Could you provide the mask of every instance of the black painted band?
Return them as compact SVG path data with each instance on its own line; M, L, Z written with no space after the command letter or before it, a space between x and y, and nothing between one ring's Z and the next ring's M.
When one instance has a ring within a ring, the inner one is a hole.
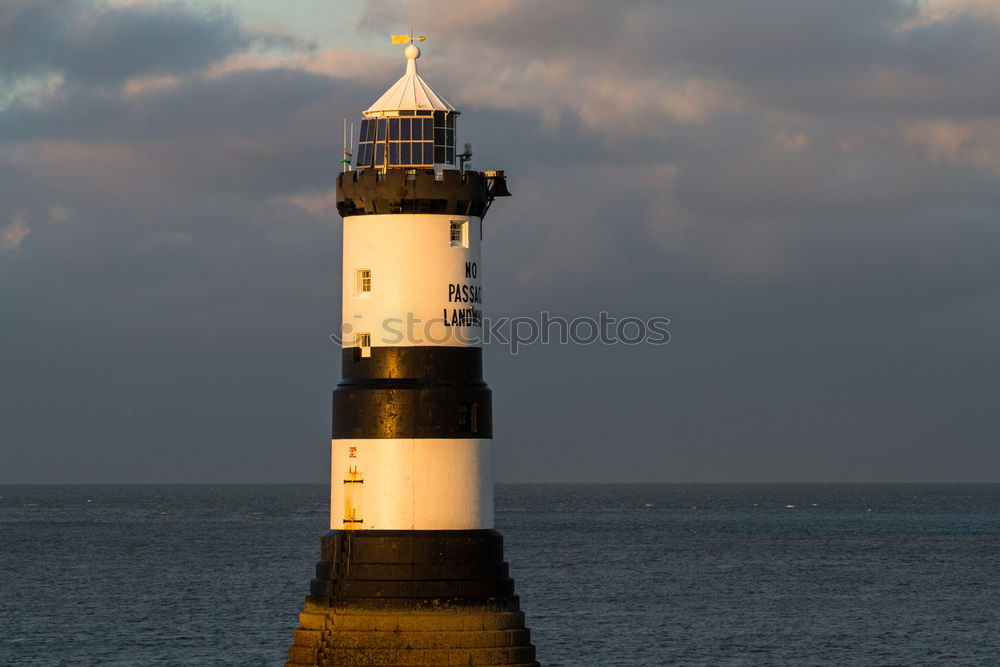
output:
M518 603L503 555L503 537L495 530L427 531L339 530L330 532L323 538L321 560L316 566L317 575L310 586L313 599L329 606L345 605L386 609L406 609L479 606L517 610Z
M441 214L483 217L492 199L487 178L481 172L449 170L441 172L440 177L430 169L418 169L412 174L407 174L405 170L392 170L382 173L375 169L344 172L337 177L337 209L342 217L365 215L394 214Z
M342 353L344 379L333 393L332 437L338 439L469 438L492 438L491 392L482 378L482 349L476 347L412 346L408 347L371 347L369 357L363 357L360 348L345 348Z
M492 438L492 416L491 393L486 384L439 384L428 381L412 380L375 380L362 384L341 384L333 393L332 438L338 439L472 438Z

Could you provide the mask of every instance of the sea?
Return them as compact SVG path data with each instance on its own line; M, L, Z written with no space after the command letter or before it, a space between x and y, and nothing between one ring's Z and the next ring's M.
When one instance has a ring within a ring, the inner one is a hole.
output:
M496 521L541 665L549 667L676 665L1000 665L1000 484L516 484L496 487ZM283 665L314 568L328 513L326 485L258 485L0 486L0 666Z

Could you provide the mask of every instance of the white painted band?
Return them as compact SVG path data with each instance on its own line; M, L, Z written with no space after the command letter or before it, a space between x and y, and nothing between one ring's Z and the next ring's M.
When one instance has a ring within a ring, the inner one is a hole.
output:
M331 529L427 530L493 529L493 493L491 441L486 439L334 439L332 443L331 500Z
M344 217L343 264L343 347L358 347L358 334L369 334L370 346L474 346L480 344L482 328L473 323L482 318L483 296L481 280L481 219L477 217L422 214L389 214Z

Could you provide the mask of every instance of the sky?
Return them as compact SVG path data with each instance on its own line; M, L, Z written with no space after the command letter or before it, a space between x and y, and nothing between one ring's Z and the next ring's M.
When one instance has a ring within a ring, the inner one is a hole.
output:
M328 336L340 330L341 227L334 194L344 118L353 120L404 72L404 59L388 35L409 31L426 35L419 69L429 84L461 110L459 143L473 143L474 169L505 169L513 197L497 201L486 220L483 268L487 313L497 317L668 317L669 345L530 345L513 354L500 343L487 346L486 373L494 395L494 456L497 481L768 482L999 481L1000 315L1000 5L991 0L672 0L335 1L0 0L0 483L323 482L329 477L330 392L339 378L339 350Z

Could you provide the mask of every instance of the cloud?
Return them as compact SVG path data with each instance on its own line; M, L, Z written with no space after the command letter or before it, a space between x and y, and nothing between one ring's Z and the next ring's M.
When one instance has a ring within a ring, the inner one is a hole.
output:
M936 23L949 22L958 19L970 19L989 21L1000 23L1000 6L991 0L926 0L917 4L918 13L902 27L906 30Z
M5 249L15 249L19 247L23 241L31 232L30 228L23 213L19 213L11 223L0 229L0 248Z
M792 280L806 266L825 266L809 260L811 234L826 225L877 219L897 225L946 194L957 167L980 171L983 188L992 180L996 142L981 70L994 56L988 25L959 29L973 11L954 7L921 24L926 8L888 0L848 2L833 8L822 2L768 0L752 8L716 4L626 2L614 8L588 1L571 13L556 2L543 8L518 0L491 3L488 12L458 7L443 14L434 2L371 3L362 25L372 32L394 16L435 28L420 64L429 81L468 111L462 123L470 140L479 131L493 154L552 165L575 163L580 170L538 173L539 184L562 191L560 179L572 172L571 191L586 181L574 225L596 239L604 234L594 198L603 186L612 188L632 222L628 237L676 255L679 265L735 279ZM67 42L56 53L135 23L161 34L189 34L208 43L197 63L174 59L169 48L157 49L160 64L116 75L120 88L86 85L103 79L64 67L66 79L33 104L17 103L0 114L0 141L7 140L8 163L39 182L49 173L66 195L79 196L83 183L109 200L167 198L171 192L192 196L279 197L317 215L330 213L330 174L323 165L338 156L339 119L356 115L403 67L396 51L361 52L340 46L265 52L253 48L255 36L228 14L163 3L128 3L79 11L77 28L50 31ZM37 6L18 2L6 22L48 19L57 28L66 22L50 13L66 6L47 0ZM556 235L542 247L552 266L574 270ZM518 124L513 142L496 138ZM979 113L979 121L960 118L955 113ZM964 63L951 53L981 56ZM484 114L499 124L476 126ZM841 279L833 261L827 278Z
M923 120L911 122L904 129L905 140L917 147L929 158L934 161L956 163L969 163L993 170L1000 176L1000 118L962 120L944 119Z
M0 79L15 80L25 77L57 73L69 80L92 85L119 82L132 77L188 72L201 68L253 43L255 36L240 28L234 18L217 9L199 11L179 2L163 3L85 3L68 0L11 0L0 11Z
M990 82L1000 63L998 23L978 20L987 5L857 0L842 3L766 1L754 4L666 2L576 3L572 12L558 2L545 5L514 0L492 4L487 16L460 9L441 17L432 1L371 3L365 25L374 32L395 18L426 27L431 36L424 51L437 57L429 80L470 113L488 109L537 118L546 142L521 152L527 158L551 162L582 160L592 171L595 160L616 165L602 180L617 194L629 192L629 216L654 244L692 270L705 270L734 281L790 282L807 272L811 280L842 281L846 265L856 281L879 270L875 256L886 250L878 240L873 257L862 261L836 253L866 255L852 246L877 224L906 240L911 222L955 195L958 179L965 179L962 196L986 210L992 201L994 144L990 129L1000 110L1000 94ZM583 236L601 238L605 222L583 211L574 224ZM587 201L598 185L590 183L575 195ZM919 265L923 253L913 246L910 260ZM540 254L563 256L553 244ZM830 230L851 231L841 241ZM580 207L599 210L597 201Z
M611 8L590 0L576 3L572 12L557 2L545 5L517 0L498 3L484 17L460 9L442 17L435 2L418 0L408 3L372 2L365 24L371 29L398 19L436 28L441 38L426 43L444 62L451 96L465 104L507 105L554 118L556 113L585 112L601 120L590 124L597 130L625 126L648 133L651 119L667 115L698 120L718 112L835 114L951 112L971 104L996 110L1000 97L995 86L980 86L1000 64L1000 23L976 20L976 14L956 9L931 25L913 23L925 5L892 0L852 0L834 5L817 0L790 3L783 0L766 0L754 4L624 1Z
M1000 106L995 80L1000 40L988 3L786 0L739 3L670 1L448 3L424 1L368 3L355 45L377 36L378 46L314 45L254 24L206 5L150 1L95 4L39 0L4 3L0 9L0 75L8 84L0 117L0 217L4 252L0 261L0 309L20 326L0 329L5 378L0 398L20 407L2 438L37 443L61 441L32 406L58 399L95 452L140 436L151 458L179 447L193 457L217 446L216 479L228 474L226 453L249 448L285 478L302 478L328 418L327 389L336 381L335 356L325 338L338 325L339 235L333 184L340 169L341 129L403 73L403 58L383 37L409 22L430 36L419 65L429 84L461 107L460 140L474 143L474 168L506 168L514 197L497 202L487 218L485 254L490 311L512 315L539 311L668 314L676 340L666 350L561 349L492 364L497 414L506 414L508 456L535 457L540 474L565 475L545 464L566 434L543 438L549 413L577 411L569 395L590 401L574 437L599 462L597 434L617 439L640 475L698 475L724 452L735 472L763 468L743 450L796 451L821 416L827 432L817 441L830 461L846 438L858 452L882 447L874 435L894 430L863 404L880 405L896 420L919 414L928 428L904 428L928 448L962 406L990 393L995 315L998 311ZM108 426L87 417L124 401L146 409L146 419ZM970 434L996 432L987 416L973 416L961 426ZM815 480L824 472L801 457L794 469ZM671 447L649 448L666 430L678 435ZM289 456L270 454L276 441L291 442Z

